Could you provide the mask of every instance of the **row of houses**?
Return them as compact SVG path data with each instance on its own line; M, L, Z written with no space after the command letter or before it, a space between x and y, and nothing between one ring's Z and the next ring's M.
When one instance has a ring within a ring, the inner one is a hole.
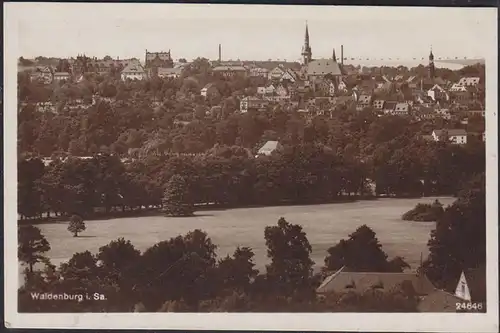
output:
M55 82L66 80L66 81L70 80L71 76L70 72L58 72L53 68L49 66L40 66L35 68L35 69L30 75L30 80L34 82L35 81L44 84L50 84L55 81Z

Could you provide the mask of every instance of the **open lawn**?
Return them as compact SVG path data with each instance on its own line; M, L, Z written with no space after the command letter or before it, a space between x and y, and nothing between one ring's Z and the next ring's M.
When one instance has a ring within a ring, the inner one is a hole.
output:
M269 207L203 211L197 211L195 217L177 218L159 216L137 217L102 220L86 221L87 229L78 238L74 238L67 230L67 223L40 224L39 226L53 248L48 254L54 264L58 264L70 258L74 253L89 250L94 253L102 246L119 237L130 240L139 250L143 251L157 242L168 239L195 229L201 229L207 232L212 241L218 245L218 255L221 257L232 253L237 246L248 246L254 249L257 268L263 269L267 262L264 235L265 226L276 224L280 216L285 217L289 222L302 225L313 248L312 258L317 265L322 265L328 248L337 243L340 239L345 238L359 226L366 224L375 231L386 252L392 257L398 255L404 257L414 270L418 267L422 252L424 259L428 254L426 245L435 222L411 222L402 220L401 215L412 208L418 203L430 203L436 198L398 199L385 198L377 200L318 205ZM453 202L454 198L438 198L445 206Z

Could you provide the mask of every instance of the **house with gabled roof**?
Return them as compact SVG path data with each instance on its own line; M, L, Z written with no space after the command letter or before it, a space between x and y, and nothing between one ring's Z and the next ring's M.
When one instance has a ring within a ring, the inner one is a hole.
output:
M395 106L394 110L391 114L401 116L405 116L409 115L409 105L406 103L397 103Z
M48 84L52 83L53 79L53 72L51 68L52 67L46 66L37 66L34 71L30 76L30 80L34 82L39 82L44 84Z
M403 283L410 283L416 295L421 296L429 295L437 289L434 286L424 274L399 272L395 273L385 272L354 272L345 267L343 267L326 278L316 290L318 294L338 293L337 294L350 292L361 293L371 290L376 289L387 292L401 287Z
M285 74L287 69L282 66L278 66L269 71L268 75L268 79L271 80L276 81L280 81Z
M464 301L471 302L486 302L486 271L485 264L477 268L464 270L459 277L455 291L455 295L459 298Z
M147 78L147 76L146 72L142 66L143 65L137 64L130 64L122 70L121 75L121 79L124 81L128 79L133 80L143 80Z
M294 70L290 69L286 69L283 75L281 76L280 81L288 81L292 83L296 82L298 78L298 75Z
M437 84L436 83L433 87L428 90L427 91L427 96L429 96L433 101L440 100L448 101L450 98L449 94L446 91L446 90L439 85Z

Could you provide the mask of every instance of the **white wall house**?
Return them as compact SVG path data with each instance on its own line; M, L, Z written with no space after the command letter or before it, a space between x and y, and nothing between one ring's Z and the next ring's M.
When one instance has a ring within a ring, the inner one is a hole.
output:
M478 77L464 77L459 80L458 84L462 86L476 86L479 84L480 80L480 78Z
M146 73L144 69L141 65L137 64L130 64L122 70L121 75L121 79L124 81L128 79L133 80L142 80L146 79Z
M266 110L268 105L269 105L269 101L259 98L251 96L247 96L240 101L240 111L241 113L245 113L251 110L260 111L264 111Z
M447 137L449 142L456 144L466 144L467 142L467 132L463 129L444 129L442 130L435 130L432 132L432 136L435 142L436 141L440 141L444 138L442 137Z

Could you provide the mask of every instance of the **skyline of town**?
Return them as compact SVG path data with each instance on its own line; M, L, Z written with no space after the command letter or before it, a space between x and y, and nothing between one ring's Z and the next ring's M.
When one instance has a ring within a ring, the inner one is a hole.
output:
M84 5L58 6L56 10L49 10L47 15L37 16L36 12L51 4L41 4L29 7L19 19L19 55L27 58L39 56L54 57L73 57L83 53L101 58L108 55L114 58L142 58L145 50L156 51L171 51L174 59L184 58L190 60L199 57L218 59L218 45L222 44L222 59L227 60L276 60L299 61L306 20L309 27L313 58L330 58L333 48L340 56L340 46L344 44L344 57L350 59L377 59L426 60L431 46L437 58L484 58L489 51L480 37L487 20L479 20L480 16L490 11L481 9L464 11L457 8L436 9L356 7L317 8L310 6L298 8L294 6L280 7L278 15L276 6L246 6L244 14L237 6L198 6L160 5L134 6L133 11L141 15L129 16L132 5L114 6L112 16L108 11L111 7L103 5L93 8ZM55 34L63 35L68 42L61 44L59 38L46 38ZM85 18L89 9L93 11L91 24ZM277 24L275 16L289 14ZM401 38L413 41L401 46ZM16 5L14 13L23 7ZM453 30L442 28L451 25ZM95 39L97 32L101 38Z

